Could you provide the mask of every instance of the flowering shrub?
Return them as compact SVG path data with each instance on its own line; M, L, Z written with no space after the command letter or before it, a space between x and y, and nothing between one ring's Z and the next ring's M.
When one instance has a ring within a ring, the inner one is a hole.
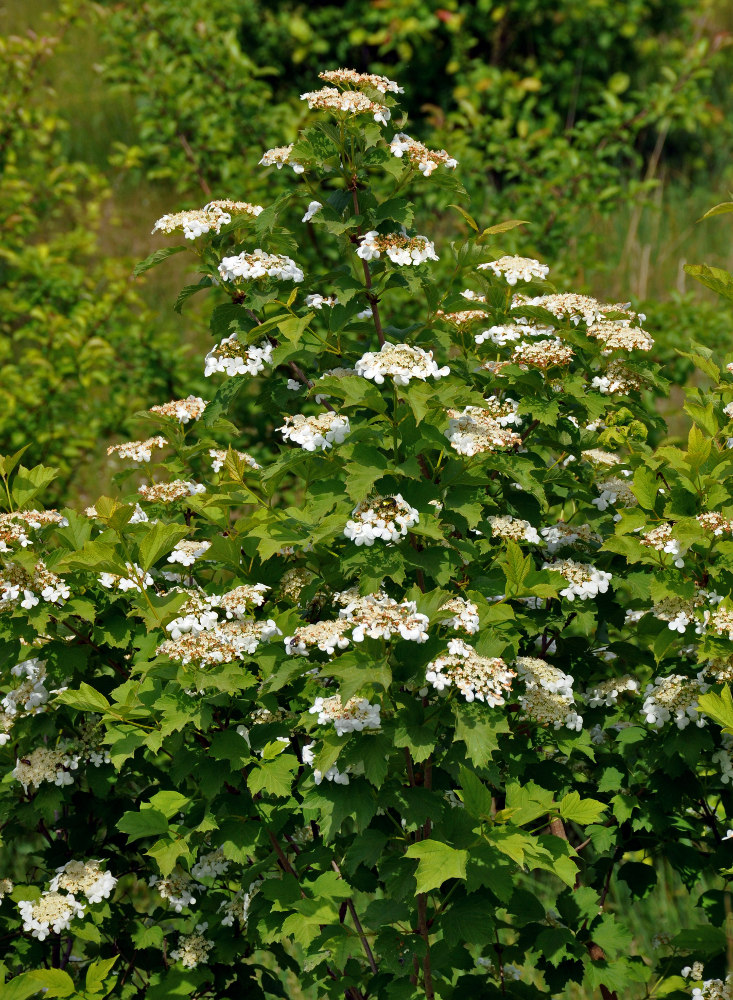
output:
M84 512L38 510L47 478L12 455L0 459L0 653L2 657L0 933L7 942L4 995L167 997L291 996L379 998L558 995L572 984L605 1000L663 986L666 993L725 989L727 879L732 866L731 740L706 723L705 707L733 672L728 437L733 380L699 347L690 356L715 385L709 397L694 389L685 407L695 423L685 449L646 444L662 422L644 403L643 386L663 386L641 317L629 307L555 290L539 261L509 258L498 243L513 221L482 231L463 208L472 238L449 246L413 235L415 207L405 194L436 182L424 156L394 156L392 131L403 127L392 80L342 71L326 74L328 99L304 95L314 118L288 153L293 189L260 212L234 211L198 227L171 214L154 229L186 241L155 250L140 272L185 249L197 254L203 287L219 297L210 324L217 345L204 361L213 397L164 401L141 415L141 439L116 450L148 479L126 499L101 498ZM663 956L632 954L623 912L607 905L621 882L633 901L652 893L662 864L670 864L690 890L705 876L700 926L665 939ZM296 204L337 248L337 265L306 273L298 263L299 239L279 223ZM237 393L254 384L271 429L265 439L244 439L225 416ZM452 280L438 287L430 274L434 256L452 259ZM423 308L420 324L400 320L417 300Z

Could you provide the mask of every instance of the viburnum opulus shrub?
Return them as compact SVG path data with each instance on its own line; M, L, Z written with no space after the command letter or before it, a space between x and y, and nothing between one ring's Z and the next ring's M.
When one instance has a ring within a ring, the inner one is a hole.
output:
M396 107L397 84L341 70L322 75L324 88L304 95L315 120L292 147L259 153L264 169L285 169L293 179L291 193L267 207L226 200L158 220L154 230L181 239L154 252L138 271L186 249L197 255L201 276L180 297L210 288L214 345L203 363L213 397L165 401L140 415L141 439L114 448L136 475L125 500L102 498L85 511L38 509L49 475L8 456L0 463L1 809L0 934L4 943L4 996L197 997L418 998L581 996L725 996L733 744L699 714L700 700L733 674L729 426L733 381L699 348L690 357L719 388L686 403L694 425L686 450L646 444L662 427L648 401L664 387L641 318L628 307L556 290L538 260L504 256L497 241L515 222L482 231L461 207L471 238L449 246L434 243L406 194L455 177L454 157L411 141ZM661 925L653 954L637 954L616 899L643 900L667 866L699 894L700 924L674 935ZM340 251L338 268L305 275L298 263L299 234L284 231L278 217L292 205ZM235 395L254 381L271 430L255 441L225 417ZM455 260L450 284L436 288L430 266L442 255ZM402 326L401 310L420 301L424 321ZM375 173L393 189L378 202L369 184Z

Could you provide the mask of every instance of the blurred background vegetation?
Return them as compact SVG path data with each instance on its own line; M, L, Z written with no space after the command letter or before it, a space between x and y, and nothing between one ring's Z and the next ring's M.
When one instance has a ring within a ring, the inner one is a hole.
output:
M557 285L643 308L672 378L682 382L690 373L674 351L695 339L712 348L730 349L733 314L684 274L686 261L733 266L727 218L695 221L733 188L733 7L725 0L273 0L5 0L0 5L2 59L0 101L0 209L5 224L0 259L0 361L5 404L0 410L0 453L31 443L28 459L59 465L58 498L95 494L112 472L103 457L108 440L134 436L134 411L178 394L206 393L201 361L208 335L195 298L180 317L171 308L186 272L179 256L136 283L130 277L132 262L163 242L149 235L154 219L168 211L200 206L212 197L240 198L265 204L294 182L294 175L258 167L262 149L291 141L310 114L298 94L318 86L318 69L345 65L384 73L404 84L409 133L458 157L473 214L483 226L511 217L530 221L505 248L545 259ZM445 243L463 224L457 214L433 211L437 173L424 188L423 229L444 246L435 281L450 258ZM261 419L252 395L241 402L255 428ZM303 265L322 249L308 243L297 255Z

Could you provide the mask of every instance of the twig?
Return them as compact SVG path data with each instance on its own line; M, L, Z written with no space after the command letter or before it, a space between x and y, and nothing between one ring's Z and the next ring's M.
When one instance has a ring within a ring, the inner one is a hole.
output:
M355 909L353 900L350 896L346 901L346 905L348 909L365 952L370 969L374 974L378 974L378 968L374 956ZM336 862L333 859L331 863L333 869L341 879L342 875Z

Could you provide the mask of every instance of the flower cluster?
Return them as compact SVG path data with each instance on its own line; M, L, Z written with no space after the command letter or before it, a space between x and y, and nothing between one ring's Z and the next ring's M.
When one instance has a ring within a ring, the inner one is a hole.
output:
M380 124L387 125L392 113L387 106L371 100L361 92L355 91L346 91L342 92L332 87L324 87L317 91L307 92L300 95L301 99L307 102L310 109L327 110L346 113L350 115L369 114Z
M307 624L296 629L293 635L284 639L287 655L295 655L308 656L309 647L314 647L332 657L337 649L345 649L350 643L345 633L349 631L351 627L350 623L342 620L323 621Z
M17 604L28 611L39 604L41 600L48 603L58 603L70 599L70 589L63 579L47 569L43 561L39 560L30 571L16 562L7 562L0 573L0 608L4 604Z
M439 610L452 613L452 617L441 620L441 624L445 625L457 631L464 631L468 634L475 634L479 628L479 618L477 605L469 600L459 597L453 597L443 604Z
M313 778L316 785L320 785L325 780L338 785L348 785L350 780L349 775L350 768L348 766L342 773L334 763L325 773L314 767ZM302 760L305 765L313 766L315 762L315 755L313 751L313 742L303 746L302 751Z
M358 643L363 641L365 637L390 639L395 634L406 640L421 643L428 640L427 628L430 620L424 615L418 612L414 601L399 602L379 592L361 597L356 595L339 611L340 617L349 623L349 627L353 629L352 636L353 641ZM348 592L344 592L339 596L341 604Z
M640 538L640 543L644 546L649 547L664 553L671 554L674 558L674 565L679 568L684 567L684 554L679 541L672 536L673 525L669 523L663 523L655 527L644 531Z
M15 768L11 773L13 778L23 785L25 792L32 786L38 787L45 782L61 787L73 784L73 772L78 770L80 763L88 763L95 767L109 763L109 753L101 750L92 744L81 743L52 749L39 747L17 759Z
M394 136L389 145L393 155L398 158L406 157L412 166L420 170L426 178L436 169L441 165L452 170L458 165L458 161L452 157L444 150L432 150L403 133L399 133Z
M589 600L607 592L613 574L597 569L592 565L577 562L571 559L543 563L543 569L549 569L559 573L568 581L568 586L560 590L560 595L573 602L577 596L580 600Z
M367 699L355 697L343 704L340 695L335 695L327 698L318 697L308 713L318 715L317 721L319 725L327 725L333 723L337 735L341 736L354 731L361 731L365 729L378 729L381 723L380 718L380 704L370 704Z
M445 312L442 310L438 310L436 315L452 325L459 329L469 326L476 322L487 319L490 315L486 311L477 309L463 310L453 312ZM478 301L483 301L483 299L478 299Z
M132 591L140 593L154 584L153 577L136 564L125 563L126 576L105 572L101 574L98 579L101 586L107 589L117 589L123 592Z
M553 336L554 331L553 327L536 325L525 322L520 322L511 324L495 325L475 334L475 344L480 345L487 341L499 347L505 346L527 336L541 336L547 338Z
M195 879L199 879L208 877L215 878L223 874L228 870L230 863L225 856L222 848L218 848L200 856L196 863L191 867L191 873Z
M631 326L627 321L603 320L589 325L587 329L588 336L600 341L603 346L603 353L609 353L614 350L638 350L649 351L652 347L654 342L650 335L640 328Z
M168 235L176 231L181 231L186 239L193 240L212 231L218 235L222 226L231 222L231 216L214 201L202 209L182 211L165 215L156 221L151 233L161 232Z
M338 304L337 296L331 295L324 296L318 293L314 293L306 296L305 302L306 308L314 308L318 310L322 309L325 306L331 308Z
M177 563L188 567L194 565L197 559L204 555L211 545L211 542L204 540L197 541L193 540L181 540L175 544L173 549L167 558L167 562L172 563Z
M693 720L699 728L706 724L706 719L698 714L697 708L699 695L704 694L710 686L704 682L704 671L700 671L695 679L677 674L664 677L657 677L653 684L647 685L644 694L644 701L642 709L646 722L659 728L672 718L679 729L685 729Z
M553 554L561 548L579 543L587 545L592 544L598 544L602 543L602 537L593 531L590 525L586 524L573 525L558 521L556 524L542 528L540 532L550 554Z
M595 484L595 488L600 493L599 497L591 501L600 511L604 511L611 506L631 507L637 505L637 499L628 483L618 477L611 477Z
M506 515L502 516L491 516L487 518L491 528L491 537L513 540L519 542L525 541L534 544L541 544L542 541L536 528L532 527L528 521Z
M37 714L43 711L51 694L45 686L46 676L46 663L36 658L31 658L13 667L10 672L13 677L22 678L21 683L6 694L0 703L3 713L10 718L25 714Z
M164 437L157 435L149 438L143 441L133 441L110 446L107 449L107 455L117 454L121 459L129 459L136 462L151 462L153 448L161 449L167 446L168 443Z
M618 307L602 304L592 297L575 293L553 293L535 297L529 297L517 294L513 297L512 308L521 308L525 306L536 306L544 309L559 319L567 319L576 326L582 321L589 325L604 319L606 313Z
M628 368L623 362L616 360L610 363L601 375L593 377L591 387L598 390L601 394L618 395L626 395L641 388L643 383L642 379Z
M8 553L12 551L12 547L17 545L24 548L31 544L30 532L41 530L52 525L61 527L68 526L68 520L55 510L46 510L42 511L32 510L0 513L0 553Z
M205 922L196 926L195 933L188 935L180 935L177 948L173 949L170 954L172 959L181 963L184 968L195 969L198 965L207 961L210 952L214 947L213 942L203 936L209 925Z
M218 622L218 613L216 609L221 599L216 596L211 596L194 592L189 595L185 603L179 610L177 617L166 625L166 629L170 634L171 639L175 640L187 633L199 634L215 627Z
M266 277L271 277L285 281L302 282L304 278L303 272L291 258L283 255L267 253L258 247L255 251L243 252L235 256L224 257L217 268L223 281L236 283L240 280L251 281Z
M435 251L434 243L423 236L410 237L398 234L380 235L375 229L364 234L357 250L357 255L366 261L380 258L383 252L395 265L416 266L428 260L440 260Z
M69 928L74 917L82 917L84 913L84 906L77 902L73 895L51 891L44 891L39 899L35 901L26 900L18 902L18 907L23 923L23 930L43 942L50 933L60 934Z
M619 695L624 692L638 692L640 686L637 680L629 676L623 676L602 681L595 684L585 692L585 697L590 708L603 707L612 707L617 704Z
M184 425L190 422L199 420L203 414L208 402L197 396L190 395L184 399L170 401L164 404L156 405L150 408L149 412L173 419Z
M451 409L447 411L450 420L445 435L454 450L463 455L470 457L497 449L517 446L521 444L521 436L502 425L509 422L507 415L503 414L493 397L487 401L488 407L468 406L461 411Z
M406 535L411 527L419 522L419 512L404 500L401 494L390 496L375 496L362 501L353 509L352 516L344 528L344 535L358 546L364 545L371 546L378 539L393 543Z
M303 173L305 168L299 163L290 158L295 144L291 144L285 146L272 148L265 151L262 157L259 161L259 165L270 166L276 166L279 171L284 165L288 164L297 175Z
M182 634L178 638L166 640L157 648L156 655L165 656L184 665L193 664L200 667L205 667L220 663L228 663L236 661L255 652L260 642L266 641L281 633L272 619L262 622L236 620L224 622L199 633L192 631Z
M98 903L110 896L118 881L109 871L102 870L100 860L91 860L87 861L71 861L56 869L56 874L49 884L50 890L54 892L61 890L68 892L74 895L84 895L90 904Z
M733 534L733 521L725 517L720 512L704 512L696 516L697 523L705 530L716 536L721 536L727 534Z
M143 484L137 489L143 500L150 503L170 503L183 498L197 495L205 492L206 488L203 484L199 484L192 481L174 480L166 483L155 483L148 485Z
M549 267L534 259L507 255L494 261L478 265L478 270L490 270L498 277L503 277L507 284L514 286L520 280L528 282L534 279L544 280L549 272Z
M356 362L355 371L359 375L381 385L387 376L392 377L396 385L405 386L413 379L425 380L429 378L439 379L449 374L450 370L448 366L439 367L434 360L432 351L427 352L417 347L412 347L406 344L393 344L387 341L378 352L367 352Z
M288 598L295 603L297 603L304 588L310 584L315 578L315 574L311 571L304 567L294 567L285 572L280 582L280 591L283 596Z
M208 453L212 461L212 471L218 473L224 467L229 453L228 450L211 448ZM231 452L237 461L253 470L258 470L262 467L247 453L231 449Z
M519 657L516 661L517 670L525 685L525 692L520 698L520 703L526 716L541 724L550 723L557 729L564 727L579 731L582 727L582 717L577 714L574 705L573 677L541 659L533 657Z
M273 347L269 340L264 340L258 345L245 345L239 342L235 333L225 338L206 355L204 376L208 377L215 373L221 373L231 376L247 374L256 375L263 371L266 364L271 364Z
M278 429L281 433L285 441L291 441L301 446L304 450L312 452L318 449L327 450L334 444L342 443L350 432L350 424L347 416L342 416L332 410L315 416L305 416L301 414L286 417L284 425Z
M162 899L166 901L175 912L181 913L183 909L196 904L198 891L205 888L193 881L187 873L180 868L176 868L171 874L165 877L154 875L150 876L148 883L150 887L155 887Z
M370 73L363 73L350 69L340 68L336 70L322 71L318 75L324 82L349 87L370 87L384 94L388 92L401 94L405 90L395 82L384 76Z
M535 367L541 370L569 364L574 354L573 349L558 338L528 342L521 342L513 349L511 361L523 368Z
M459 639L453 639L448 642L448 650L429 663L426 672L426 681L440 692L454 684L466 701L471 702L476 699L492 707L504 704L504 693L511 688L512 680L516 675L501 658L490 658L481 656L472 648Z

